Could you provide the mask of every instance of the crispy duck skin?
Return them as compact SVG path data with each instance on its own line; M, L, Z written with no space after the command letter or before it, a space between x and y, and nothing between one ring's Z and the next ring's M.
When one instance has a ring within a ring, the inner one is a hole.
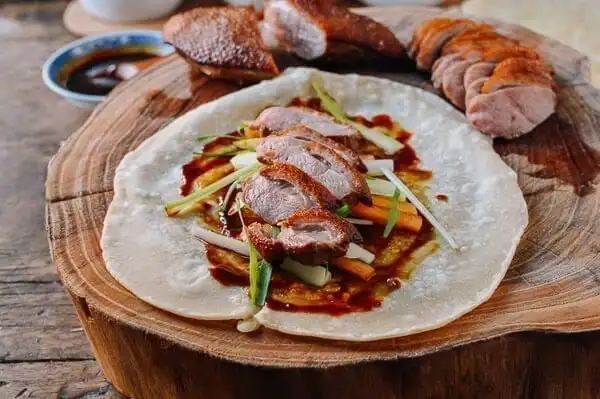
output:
M298 210L316 208L335 209L339 204L327 189L301 170L292 165L277 163L264 168L257 174L244 183L242 189L244 202L248 204L253 211L268 223L275 224L285 219Z
M257 222L255 222L246 227L247 236L261 256L270 263L277 263L283 260L285 255L282 243L276 238L275 229L274 227L268 224L264 224Z
M434 87L442 92L447 99L458 108L465 111L470 122L482 132L494 137L514 138L528 133L554 113L556 106L555 85L552 68L543 59L542 55L536 51L496 32L490 24L465 23L463 19L438 18L425 22L415 29L411 43L409 54L416 62L418 68L424 70L432 69L432 79Z
M354 168L343 158L334 151L318 142L301 140L289 136L268 136L261 141L256 150L259 161L266 164L284 163L293 165L300 169L327 188L336 199L352 204L358 201L370 204L371 200L370 192L364 175ZM309 129L303 126L298 126L293 129Z
M309 108L291 106L293 107L270 107L262 111L256 119L250 126L259 129L265 129L271 133L278 133L285 129L298 125L303 125L329 138L338 142L352 150L357 150L361 140L361 134L353 127L339 122L329 115Z
M355 14L329 0L273 0L265 3L264 20L269 29L274 32L280 42L301 58L307 60L315 60L326 56L337 43L355 46L364 49L374 51L386 57L395 58L405 58L405 51L401 43L387 27L366 16Z
M163 27L163 34L165 42L172 44L187 61L201 69L205 73L211 76L234 80L255 81L266 79L278 75L279 71L270 51L264 43L258 27L258 19L251 8L216 7L199 7L194 9L172 16Z
M311 265L322 264L336 258L344 256L347 251L350 242L361 242L362 238L354 226L342 218L322 209L299 210L282 223L282 230L278 237L287 255L301 263Z

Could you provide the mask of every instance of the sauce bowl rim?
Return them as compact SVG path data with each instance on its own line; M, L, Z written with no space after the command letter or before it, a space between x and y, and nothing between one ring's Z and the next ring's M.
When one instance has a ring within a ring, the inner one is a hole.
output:
M162 44L166 44L162 40L162 33L158 30L129 30L123 31L99 34L89 35L71 42L53 52L45 62L42 68L42 78L45 85L52 91L62 96L76 101L95 102L101 102L107 95L95 95L75 92L66 88L59 83L54 75L52 77L50 72L57 62L60 57L72 50L82 46L99 40L117 38L130 36L157 39L157 45ZM123 47L121 46L107 46L106 49Z

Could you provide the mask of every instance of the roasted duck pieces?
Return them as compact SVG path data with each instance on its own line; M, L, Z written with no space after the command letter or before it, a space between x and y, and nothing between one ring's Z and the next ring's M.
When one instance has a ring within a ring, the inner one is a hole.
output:
M341 156L335 151L317 141L299 139L292 135L292 130L298 134L313 134L310 129L299 125L284 131L280 135L265 137L256 148L259 161L266 164L284 163L295 166L304 172L329 190L337 200L352 204L359 201L371 204L371 197L365 177L353 167Z
M464 19L436 18L423 23L415 30L409 49L409 54L415 61L418 68L427 71L432 70L432 80L435 88L441 91L453 105L464 111L471 123L481 131L493 137L516 138L531 131L555 112L556 104L555 83L552 74L552 69L538 52L496 32L491 25L475 23Z
M172 44L183 57L191 64L210 76L225 79L253 82L271 78L279 74L279 70L270 51L264 43L259 30L257 16L251 8L215 7L200 7L172 16L162 29L165 42Z
M339 122L334 118L328 114L303 107L270 107L261 112L257 118L249 126L260 130L266 129L267 133L278 133L285 129L298 125L303 125L320 134L338 142L343 145L353 150L358 148L361 138L361 134L353 127Z
M294 165L277 163L264 168L257 174L243 184L243 201L267 223L274 224L286 219L298 210L314 208L335 209L338 202L327 189Z
M355 61L359 60L366 55L376 55L388 58L405 58L405 51L402 45L393 33L385 26L368 17L355 14L329 0L273 0L266 3L265 7L264 16L266 27L274 33L281 45L304 60L310 61L314 60Z

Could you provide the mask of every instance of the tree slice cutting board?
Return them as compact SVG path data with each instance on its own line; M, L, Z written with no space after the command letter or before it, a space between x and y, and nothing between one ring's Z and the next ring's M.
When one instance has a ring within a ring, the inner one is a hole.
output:
M112 197L114 171L122 157L175 118L197 106L239 89L235 84L212 80L189 71L187 65L175 55L116 88L81 128L66 141L49 166L46 190L47 228L53 260L71 298L106 377L125 395L138 398L229 397L262 396L267 386L288 397L395 397L401 394L440 397L452 391L460 397L476 392L467 389L497 389L508 397L519 397L533 385L544 391L544 376L531 376L525 384L518 381L538 356L542 367L563 366L560 344L541 334L518 334L482 343L476 343L515 332L537 330L570 333L600 329L600 229L598 179L600 171L600 93L589 84L588 62L580 53L518 27L499 24L502 31L544 52L556 69L560 86L558 112L532 133L514 141L496 140L495 149L516 172L527 201L531 220L506 277L489 301L446 327L416 335L370 343L351 343L289 336L265 329L253 334L238 333L233 322L202 322L175 316L144 303L118 284L105 269L99 244L104 216ZM384 9L367 8L360 11L410 35L410 24L440 12L430 8L396 7ZM565 367L553 381L576 372L579 383L570 385L573 390L596 381L592 368ZM433 91L425 75L412 71L380 75ZM587 348L596 350L600 359L600 345L591 342ZM402 359L429 354L417 360ZM268 366L276 369L261 369L249 366ZM448 348L457 348L443 353L431 354ZM327 371L306 370L317 367ZM455 383L455 391L446 390Z

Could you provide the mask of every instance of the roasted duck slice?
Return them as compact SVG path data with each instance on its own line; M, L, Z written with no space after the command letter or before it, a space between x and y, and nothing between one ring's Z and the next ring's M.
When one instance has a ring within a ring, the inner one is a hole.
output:
M472 61L461 61L461 62L454 64L444 72L442 79L442 88L443 92L450 102L458 108L464 111L465 109L465 98L466 92L464 84L464 77L467 70L473 63Z
M523 58L542 61L543 57L537 52L525 46L512 44L510 45L497 45L485 47L474 46L466 49L460 53L463 58L486 62L499 63L507 59L514 58Z
M243 184L243 199L255 213L268 223L273 224L280 222L299 210L303 209L318 208L335 209L338 203L328 190L304 172L293 165L276 163L263 169Z
M524 85L513 87L507 87L489 94L480 94L471 98L467 108L467 116L473 125L490 136L495 137L513 138L529 132L548 118L555 110L557 98L553 90L536 85Z
M296 166L329 190L336 199L352 204L360 201L370 204L371 198L365 177L334 151L320 143L309 141L301 140L288 136L267 136L257 147L258 161L268 164L284 163ZM297 128L308 129L304 127Z
M404 48L394 34L385 26L366 16L354 14L347 9L336 5L334 1L328 0L271 0L265 4L264 18L266 25L277 37L279 42L301 58L307 60L314 60L327 57L332 51L336 51L337 44L343 44L345 49L342 53L347 52L348 45L369 51L375 52L383 56L393 58L405 58Z
M345 256L350 242L360 242L362 238L354 226L342 218L322 209L310 209L296 212L283 223L281 232L278 237L287 255L301 263L309 265L316 265L325 263L334 258Z
M457 54L450 54L441 57L437 59L433 66L432 74L431 79L433 84L436 89L440 90L442 86L443 82L443 76L446 69L457 63L464 61L464 59Z
M414 58L418 69L425 71L430 71L435 60L439 57L441 50L445 44L455 36L476 25L474 22L466 19L451 19L448 21L440 22L431 29L421 41L418 53Z
M491 76L482 87L482 93L490 93L504 87L511 86L527 85L532 84L553 89L555 85L552 76L552 70L550 66L541 61L522 58L511 58L503 61L496 66Z
M264 259L271 263L275 262L276 263L284 259L285 253L281 242L277 238L277 229L269 224L263 224L255 221L246 228L247 235L254 246Z
M251 123L251 126L259 129L264 128L273 133L278 133L283 130L298 125L303 125L327 137L340 143L353 150L358 148L361 139L361 135L355 128L337 121L334 118L327 114L303 107L270 107L261 112L257 119Z
M293 137L297 139L310 142L311 141L317 142L334 151L348 162L351 166L364 173L367 172L367 168L357 154L347 147L319 133L315 130L309 128L305 128L306 125L297 125L281 131L278 135Z
M497 64L486 62L479 62L471 65L466 71L464 77L464 86L467 90L473 82L482 78L488 78L493 72Z
M215 7L199 7L171 17L163 27L163 34L165 42L172 44L185 59L208 75L220 78L247 81L256 81L270 78L280 73L271 53L263 41L258 26L258 20L254 12L249 8Z

